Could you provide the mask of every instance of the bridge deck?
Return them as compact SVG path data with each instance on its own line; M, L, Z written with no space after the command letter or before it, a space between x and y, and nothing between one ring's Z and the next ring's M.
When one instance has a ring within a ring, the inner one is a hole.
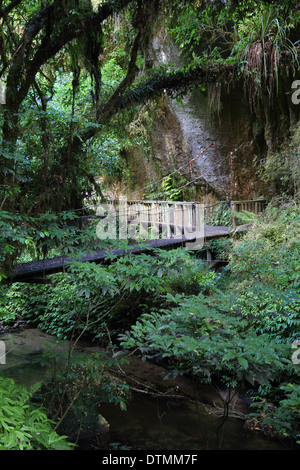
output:
M193 241L191 238L181 237L183 238L177 238L159 239L130 244L124 249L100 250L94 250L92 254L87 254L79 259L83 262L90 262L103 263L107 260L108 253L112 254L116 256L121 256L128 253L139 253L158 248L175 248L181 246L187 242ZM53 258L37 261L22 263L15 266L12 276L12 282L33 282L39 278L43 278L47 275L63 271L64 268L72 259L68 257L58 256ZM204 235L204 240L209 240L221 237L227 236L231 233L229 227L219 226L205 226Z

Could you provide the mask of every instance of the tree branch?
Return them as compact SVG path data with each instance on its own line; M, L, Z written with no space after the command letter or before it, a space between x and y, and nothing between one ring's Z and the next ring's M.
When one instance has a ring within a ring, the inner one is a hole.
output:
M2 17L6 15L14 8L20 4L23 0L12 0L11 3L4 8L0 8L0 17Z
M227 74L234 74L236 69L232 66L225 66L221 68L205 67L196 66L189 69L182 69L162 74L160 70L151 77L141 81L131 89L128 89L133 82L136 74L136 69L135 64L137 49L136 51L137 43L132 48L132 54L126 78L122 82L106 105L99 113L99 118L95 124L95 126L91 125L87 131L74 139L74 145L78 146L84 142L97 135L101 131L100 125L108 120L119 111L136 105L143 104L150 99L154 99L162 95L160 93L165 93L171 97L174 97L184 91L189 87L214 81ZM138 36L136 40L138 43Z
M61 24L61 30L52 38L47 35L45 35L33 58L26 61L25 78L20 87L17 94L17 102L20 104L25 98L31 85L33 84L35 77L42 65L52 58L69 42L79 37L84 34L90 34L91 31L97 31L102 23L110 16L117 11L121 11L134 0L117 0L119 1L108 2L98 6L98 12L81 17L77 16L67 24ZM37 26L32 23L30 38L27 36L27 42L36 34Z
M74 134L71 148L69 148L69 153L76 154L82 147L83 143L95 136L99 130L99 124L103 123L113 115L116 108L117 108L117 104L125 90L132 84L135 78L138 71L136 64L137 56L139 48L139 44L141 36L141 32L139 31L135 38L131 51L131 55L128 67L126 76L117 88L102 110L97 110L97 116L98 118L94 126L90 126L86 131L79 136ZM66 156L66 151L62 152L63 158L65 154Z

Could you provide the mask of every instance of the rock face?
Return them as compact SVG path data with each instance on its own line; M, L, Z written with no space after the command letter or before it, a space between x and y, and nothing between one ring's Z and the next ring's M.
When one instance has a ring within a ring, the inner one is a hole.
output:
M227 89L212 85L209 89L204 91L199 87L187 93L180 103L163 95L159 102L150 132L152 155L151 159L138 150L130 156L130 163L135 170L136 181L139 187L171 172L182 165L186 165L181 172L189 181L202 175L203 179L197 181L198 188L207 185L211 194L220 199L247 199L271 195L272 191L259 177L257 171L257 162L268 157L270 153L280 145L289 128L299 117L299 108L292 103L290 90L294 79L291 71L284 69L280 77L278 95L274 102L269 102L267 96L263 98L259 108L252 109L242 80L231 83ZM180 51L164 31L158 28L153 39L148 61L153 65L170 63L179 68L184 67L184 60ZM212 142L216 144L195 161L191 172L188 163Z

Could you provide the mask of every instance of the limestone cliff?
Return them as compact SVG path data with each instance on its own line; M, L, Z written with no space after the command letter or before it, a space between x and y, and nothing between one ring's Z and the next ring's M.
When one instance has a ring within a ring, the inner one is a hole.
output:
M186 164L180 173L189 181L202 175L195 183L198 198L208 190L211 197L219 199L245 199L271 195L273 190L260 179L257 172L257 162L268 157L280 144L289 131L290 126L299 118L299 106L293 104L291 98L291 85L296 78L287 66L282 72L279 78L278 92L275 99L271 103L267 95L262 97L260 105L254 110L245 91L245 83L242 79L219 87L212 83L204 92L200 86L187 93L180 103L163 95L156 105L155 114L149 130L149 137L151 152L147 154L136 149L128 157L135 181L135 189L145 186L181 166ZM159 29L154 36L148 55L148 63L153 65L170 63L179 68L185 64L178 48L170 39L164 30ZM212 142L216 144L194 161L192 168L187 164Z

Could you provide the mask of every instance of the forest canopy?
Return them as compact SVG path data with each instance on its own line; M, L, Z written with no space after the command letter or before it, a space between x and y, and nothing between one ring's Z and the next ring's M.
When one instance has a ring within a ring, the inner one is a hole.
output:
M218 87L240 80L244 82L252 108L258 105L259 100L265 100L264 94L274 99L280 67L287 63L293 74L298 66L299 9L296 1L280 2L248 0L244 2L215 0L208 1L141 0L92 1L88 0L45 0L41 1L1 0L0 5L0 79L2 94L0 110L0 207L2 218L2 259L10 265L10 254L14 258L28 242L31 228L38 226L31 219L47 213L59 214L63 211L81 209L86 201L104 198L101 177L126 177L126 165L122 152L129 147L148 145L143 135L129 135L128 126L135 118L139 107L162 96L179 97L191 87L205 88L208 82ZM164 26L187 58L185 66L179 69L170 64L153 64L147 60L147 52L157 20Z
M111 381L105 373L129 351L167 366L173 376L187 375L215 389L219 386L248 393L255 406L255 423L271 424L277 435L299 442L300 402L298 361L291 362L291 344L299 344L299 121L282 140L283 145L265 161L261 158L256 169L262 181L275 188L275 197L260 217L251 213L234 214L244 220L250 230L240 238L231 232L232 213L228 201L217 201L217 222L212 218L208 222L216 225L226 225L233 237L215 239L194 254L184 248L120 256L110 251L105 264L81 263L81 256L103 247L123 249L121 241L98 241L93 207L106 200L112 181L130 179L126 150L150 150L146 128L141 124L141 115L152 123L156 118L156 104L172 99L180 103L187 92L196 89L208 95L220 89L231 90L237 83L244 93L247 111L257 118L267 109L269 116L279 110L289 115L281 101L277 108L272 107L278 97L281 79L290 85L299 72L299 2L267 0L0 0L0 328L24 322L60 339L73 339L77 335L105 345L107 353L87 363L77 363L50 384L49 417L60 420L81 392L79 409L86 415L85 402L92 406L93 419L100 401L125 405L127 388ZM0 380L0 396L10 389L6 410L0 417L0 448L64 448L65 444L56 434L52 443L45 438L53 425L33 408L20 406L32 398L10 381ZM73 259L61 271L48 277L29 279L30 282L13 282L13 269L17 263L59 257ZM158 25L176 45L184 66L154 62L149 51ZM209 249L224 268L208 269ZM164 194L171 194L174 189L172 179L164 178ZM174 198L179 199L184 185L178 184ZM26 436L23 423L31 423L31 433ZM120 348L122 354L110 357L110 352ZM228 412L228 401L224 401L224 411Z
M74 0L30 2L13 0L0 3L1 32L0 43L0 80L5 88L6 102L1 107L1 187L5 201L0 207L33 214L49 210L56 211L81 207L83 199L96 190L101 196L101 189L97 182L102 160L93 157L109 138L125 142L124 123L131 120L133 107L166 93L175 96L191 85L198 86L208 81L229 80L246 71L253 98L258 89L252 80L253 73L260 75L255 77L256 84L265 79L269 92L273 94L279 63L283 53L287 54L292 65L298 61L295 37L299 23L299 11L295 2L249 1L217 1L129 0L107 1ZM188 65L181 69L147 66L144 58L157 18L165 22L175 40L188 55ZM251 57L259 52L260 64L251 64ZM259 47L268 42L267 52L263 58ZM270 74L266 60L273 63Z

